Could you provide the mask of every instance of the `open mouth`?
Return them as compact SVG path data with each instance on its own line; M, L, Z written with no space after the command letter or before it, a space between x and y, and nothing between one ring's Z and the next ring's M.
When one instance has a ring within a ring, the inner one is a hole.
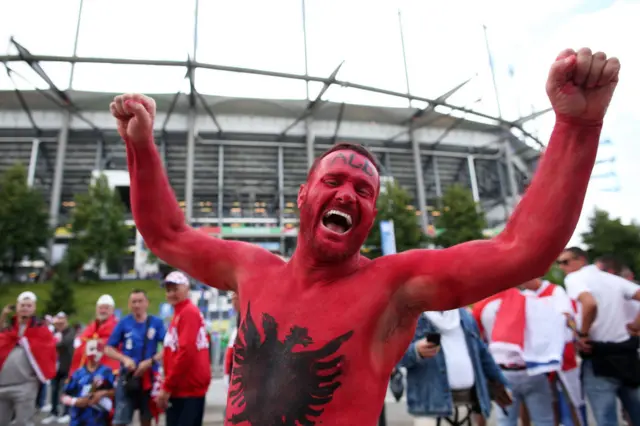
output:
M350 215L346 213L336 210L330 210L325 213L322 220L322 223L325 227L334 232L341 234L347 233L352 227L352 219Z

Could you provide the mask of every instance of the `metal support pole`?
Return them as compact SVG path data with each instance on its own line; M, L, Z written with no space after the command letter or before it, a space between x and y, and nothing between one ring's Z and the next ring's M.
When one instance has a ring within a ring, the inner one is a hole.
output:
M28 172L27 183L29 187L33 186L35 182L35 177L39 152L40 141L36 138L34 138L32 143L32 147L29 165Z
M478 187L476 171L475 166L475 160L473 155L467 156L467 161L469 173L470 182L474 201L478 204L480 201L479 191Z
M383 155L383 162L385 170L388 173L392 173L391 168L391 163L390 154L389 152L385 152Z
M315 158L315 154L314 141L315 137L313 131L313 119L311 115L305 119L306 145L307 161L309 169L311 166ZM303 36L304 60L305 77L308 77L308 46L306 22L306 0L301 0ZM306 90L306 100L310 101L310 94L309 81L308 78L305 82Z
M503 202L503 206L505 215L505 223L508 219L509 215L508 200L506 188L504 175L504 171L501 163L498 159L495 162L497 169L498 180L501 198Z
M58 140L56 157L56 161L52 186L52 191L50 201L50 225L52 228L56 228L58 224L60 205L61 201L63 178L65 158L66 154L70 124L71 122L71 113L66 110L63 114L63 122L58 136Z
M279 216L279 223L281 227L284 226L284 210L285 206L284 191L284 151L283 147L278 147L277 167L278 177L278 194Z
M77 55L77 50L78 46L82 15L83 11L84 0L80 0L78 15L75 35L74 42L73 55L74 59ZM75 62L71 62L71 66L69 82L69 89L72 89L73 82L75 69Z
M505 157L507 172L507 177L509 185L511 198L509 205L511 212L514 208L518 201L518 189L517 182L515 174L515 169L513 163L513 153L511 144L508 138L505 143Z
M312 120L310 117L305 120L306 136L306 147L307 159L308 167L310 168L314 161L315 157L315 136L312 127Z
M307 38L306 17L306 0L301 0L302 14L303 39L304 57L305 77L308 77L309 73L308 72L308 42ZM309 81L307 78L306 83L306 96L307 102L310 98Z
M58 224L63 182L64 168L70 126L72 120L72 116L69 110L63 111L63 122L58 137L56 157L56 164L54 172L50 202L50 226L55 229ZM77 54L83 7L83 0L80 1L77 23L74 40L73 55L74 59ZM74 73L74 64L73 62L69 78L68 88L72 89ZM53 238L50 243L49 260L51 260L51 255L53 243Z
M224 212L224 146L219 144L218 149L218 193L217 200L218 210L217 214L219 226L221 227L223 226Z
M104 148L104 143L102 139L98 139L97 144L96 151L96 155L94 169L97 170L101 171L103 170Z
M410 121L408 132L410 139L412 150L412 154L414 162L414 169L416 176L416 185L419 208L421 212L420 219L422 231L426 232L429 222L426 194L425 190L420 145L414 136L413 125ZM411 109L411 102L410 85L407 62L401 13L398 9L398 15L399 29L402 52L404 70L408 104Z
M160 139L160 143L159 147L161 159L163 165L166 169L167 164L166 141L164 136L163 135Z
M194 23L193 47L193 61L197 61L198 32L199 14L199 0L195 0Z
M421 212L420 218L422 230L425 232L429 223L426 195L425 193L424 180L421 157L420 149L418 141L415 139L412 129L409 134L410 134L414 164L414 168L416 176L416 185L418 200L418 207Z
M495 73L494 65L488 36L487 27L483 24L484 35L486 47L492 78L492 80L496 102L498 112L498 116L502 119L500 100L496 78Z
M438 161L437 156L432 156L432 167L434 175L435 188L438 205L441 208L442 199L441 201L442 195L442 189L441 182L439 174L439 165Z
M405 75L406 90L409 100L409 107L411 107L410 88L410 82L406 54L406 49L405 45L403 28L401 11L398 9L399 32L400 31L401 44L403 57L403 63Z
M186 174L185 197L185 215L188 223L193 222L193 197L194 175L195 149L196 117L196 112L195 107L192 106L189 111L188 118L187 141L187 155Z

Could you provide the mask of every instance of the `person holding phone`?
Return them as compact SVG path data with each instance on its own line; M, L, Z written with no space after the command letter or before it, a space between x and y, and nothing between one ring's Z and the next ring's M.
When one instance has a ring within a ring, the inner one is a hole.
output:
M407 370L407 401L409 413L414 415L414 426L428 426L440 424L442 419L446 419L448 424L456 426L460 425L483 424L485 419L490 416L492 398L501 407L507 406L512 402L505 390L506 381L500 370L489 353L485 344L481 339L474 319L466 309L455 309L450 311L426 312L420 316L414 337L401 362Z

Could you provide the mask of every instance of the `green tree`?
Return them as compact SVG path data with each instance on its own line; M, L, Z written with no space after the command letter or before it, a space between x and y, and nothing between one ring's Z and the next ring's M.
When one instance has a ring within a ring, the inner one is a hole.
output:
M125 221L125 208L118 194L110 188L106 177L101 174L89 188L87 193L77 195L75 199L75 208L72 214L71 227L74 237L69 246L68 253L70 270L74 271L89 260L93 266L93 271L98 274L101 265L106 264L111 270L121 266L123 258L127 251L129 231Z
M147 256L146 263L150 265L152 265L161 261L151 250L147 250Z
M377 202L378 213L369 236L365 244L369 249L368 256L374 258L382 255L381 249L380 220L393 220L397 252L418 248L426 241L426 236L421 227L415 209L411 207L411 195L394 181L392 182L387 182L385 188L381 192Z
M25 258L32 260L41 258L40 248L45 247L52 234L48 221L47 205L41 193L37 189L29 187L27 183L27 171L21 164L17 164L4 172L0 179L0 268L13 279L19 264Z
M456 184L449 187L445 192L441 200L442 209L439 216L435 217L435 228L443 230L433 239L436 245L444 248L472 240L483 239L483 230L486 228L487 224L484 214L473 198L471 191L460 185Z
M64 260L57 268L52 280L52 285L50 297L46 304L46 312L53 315L61 311L65 312L67 315L71 315L76 312L76 308L74 294L70 284L72 279L68 269L68 266Z
M544 276L543 279L555 284L559 285L564 286L564 278L565 276L562 270L558 266L554 264Z
M594 260L598 257L605 254L611 254L615 256L637 273L640 272L640 225L633 223L627 225L623 224L619 218L611 218L608 212L596 208L592 216L589 221L589 230L582 234L583 243L587 246L590 258Z

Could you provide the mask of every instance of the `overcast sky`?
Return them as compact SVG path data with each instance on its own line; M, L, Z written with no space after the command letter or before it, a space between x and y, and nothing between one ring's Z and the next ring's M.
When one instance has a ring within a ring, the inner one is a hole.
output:
M588 46L619 57L623 65L620 84L606 121L602 137L613 142L602 146L594 177L578 231L583 230L595 204L626 220L640 220L640 191L638 167L640 160L640 112L637 105L640 94L640 58L636 51L640 34L640 0L441 0L306 0L308 74L326 77L344 60L339 79L406 92L398 10L402 13L410 88L415 95L435 98L473 75L473 81L449 100L454 104L469 105L482 112L497 114L497 104L492 86L482 25L486 24L494 60L503 116L512 120L549 106L543 87L548 69L556 54L564 48ZM301 0L200 0L197 61L248 67L303 74L305 70ZM195 0L84 0L77 55L92 56L183 60L193 54ZM47 0L1 0L0 39L9 50L8 38L12 35L34 54L72 55L79 4L77 0L54 2ZM73 89L103 91L173 92L186 87L183 69L171 68L79 64L75 69ZM196 76L197 89L203 93L245 97L304 98L306 94L304 82L198 69ZM370 104L406 106L405 100L332 86L326 94L325 99ZM62 89L68 87L70 66L66 64L46 64L42 66ZM528 129L547 141L554 121L551 114L528 124ZM23 63L10 65L30 81L16 80L20 88L45 87ZM14 88L4 72L0 72L0 89ZM311 85L311 97L319 91L321 85Z

